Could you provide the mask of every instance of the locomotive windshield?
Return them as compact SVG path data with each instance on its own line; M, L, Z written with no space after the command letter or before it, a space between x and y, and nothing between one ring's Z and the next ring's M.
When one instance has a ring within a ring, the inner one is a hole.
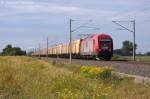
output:
M104 40L99 40L99 44L103 46L106 46L111 43L111 40L109 39L102 39Z
M102 39L100 40L99 41L99 45L101 48L101 49L105 50L109 50L109 47L112 42L112 40L110 39Z

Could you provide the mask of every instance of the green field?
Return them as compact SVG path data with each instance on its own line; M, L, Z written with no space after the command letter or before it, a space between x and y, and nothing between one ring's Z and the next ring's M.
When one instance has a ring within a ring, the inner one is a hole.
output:
M148 99L150 95L150 85L136 84L131 80L133 79L125 78L120 78L114 75L112 75L109 77L104 79L96 78L90 78L86 77L81 74L81 70L79 66L75 65L64 64L55 62L49 62L28 57L10 57L6 56L8 57L0 57L0 99Z
M150 56L136 56L136 60L139 61L149 61L150 63Z
M112 60L127 60L132 61L133 59L133 57L131 56L126 56L114 55L112 58ZM150 56L137 56L135 57L136 61L139 61L150 62Z

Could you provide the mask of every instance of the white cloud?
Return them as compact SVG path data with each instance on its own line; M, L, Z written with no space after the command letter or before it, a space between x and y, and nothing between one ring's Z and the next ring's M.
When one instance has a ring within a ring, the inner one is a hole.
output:
M12 10L20 10L24 12L42 12L40 11L47 12L68 12L78 10L79 8L71 6L64 6L56 4L50 3L38 2L24 1L20 2L16 1L17 2L12 1L12 2L10 1L8 2L0 2L0 3L4 8L8 8Z
M142 4L147 5L145 4L149 3L149 0L112 0L114 1L110 3L114 3L118 5L121 5L126 6L124 5L129 6L137 6Z
M67 16L73 16L84 17L88 17L86 16L93 18L93 17L97 19L97 18L100 19L100 18L103 19L110 16L114 13L115 13L115 11L107 10L91 9L85 8L74 6L68 6L57 4L52 3L38 2L25 1L21 2L4 2L0 3L2 5L3 9L7 9L7 11L2 11L2 13L0 13L0 17L3 17L0 19L6 19L11 16L13 18L19 19L18 18L18 17L24 19L39 19L39 17L41 17L43 13L50 14L63 14ZM22 14L20 13L25 14L20 16L19 14ZM39 16L37 15L38 13L39 15ZM31 14L33 15L30 15Z

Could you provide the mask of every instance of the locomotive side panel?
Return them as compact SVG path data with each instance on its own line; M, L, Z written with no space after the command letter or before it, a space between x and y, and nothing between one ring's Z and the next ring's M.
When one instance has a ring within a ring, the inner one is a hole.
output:
M93 48L94 46L93 41L93 37L85 39L83 39L81 43L81 55L92 55L93 53Z

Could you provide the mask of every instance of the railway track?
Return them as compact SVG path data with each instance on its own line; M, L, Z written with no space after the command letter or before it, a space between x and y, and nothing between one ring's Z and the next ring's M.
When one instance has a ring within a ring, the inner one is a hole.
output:
M86 66L84 65L89 66L112 66L112 69L113 67L115 71L128 74L141 76L150 78L150 62L139 62L135 61L137 62L129 61L101 61L89 60L77 59L73 59L73 64L83 65ZM69 63L69 59L59 58L48 58L49 59L48 60L61 62L65 63ZM41 58L43 59L47 59L47 58Z

